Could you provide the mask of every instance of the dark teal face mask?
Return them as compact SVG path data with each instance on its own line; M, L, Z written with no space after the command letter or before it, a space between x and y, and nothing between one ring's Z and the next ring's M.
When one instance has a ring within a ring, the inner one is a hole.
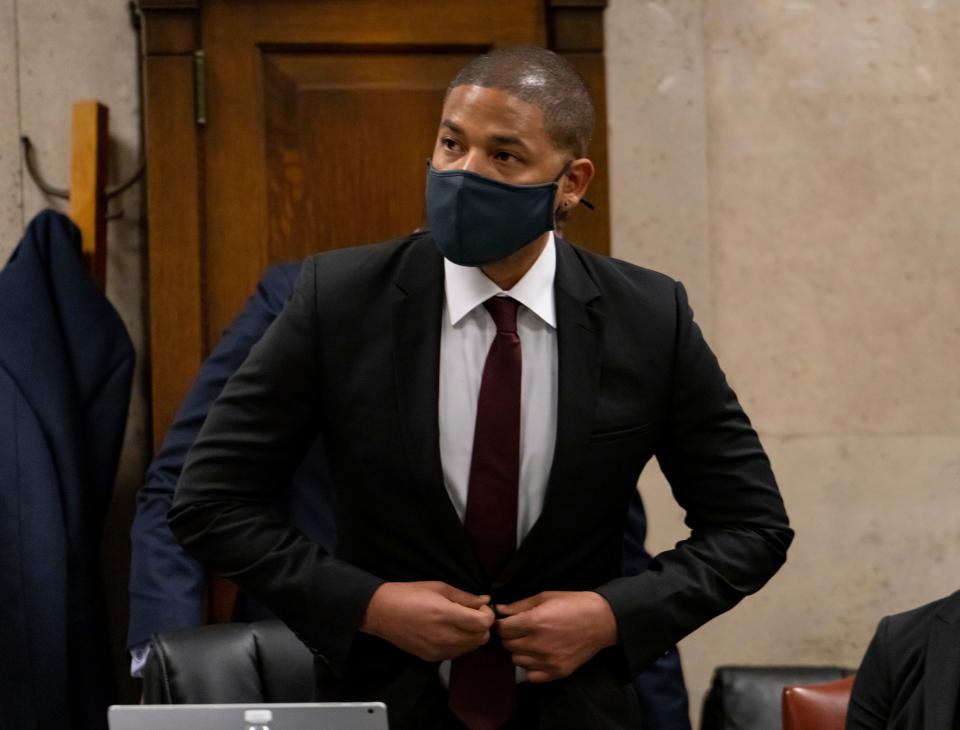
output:
M479 266L501 260L555 227L554 202L559 179L567 170L568 162L554 181L540 184L517 185L494 180L469 171L457 170L437 171L428 160L426 188L427 211L434 241L444 257L454 263L465 266Z

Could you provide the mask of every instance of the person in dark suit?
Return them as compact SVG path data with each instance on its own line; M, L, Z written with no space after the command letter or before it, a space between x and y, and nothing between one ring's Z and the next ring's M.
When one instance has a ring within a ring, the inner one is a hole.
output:
M847 730L956 730L960 723L960 591L949 596L900 614L885 617L881 620L861 663L853 686L846 723Z
M209 357L205 360L148 470L137 496L137 508L131 532L130 616L128 643L134 676L140 676L153 634L201 624L206 571L176 543L166 519L187 454L217 396L292 295L302 262L291 262L269 268L239 314L229 326ZM334 550L335 530L329 498L330 484L321 442L312 446L280 500L280 510L307 536L328 551ZM663 730L689 730L688 701L679 655L674 647L639 674L634 680L645 727ZM652 558L645 549L646 515L638 493L632 501L624 537L624 574L631 575L644 571ZM240 592L234 614L237 621L248 621L273 617L247 593Z
M684 636L762 586L783 562L792 534L768 459L693 318L682 286L663 275L588 252L553 236L554 221L580 201L594 173L585 155L593 122L592 104L583 81L562 58L541 48L497 50L466 65L449 86L426 184L431 230L382 244L332 251L306 260L293 297L218 397L189 455L169 517L174 534L202 563L251 590L293 629L315 655L318 699L385 701L393 728L636 727L640 717L628 680ZM654 453L687 517L691 535L636 576L622 576L623 527L639 473ZM317 434L322 433L333 483L337 545L331 554L290 526L271 506Z

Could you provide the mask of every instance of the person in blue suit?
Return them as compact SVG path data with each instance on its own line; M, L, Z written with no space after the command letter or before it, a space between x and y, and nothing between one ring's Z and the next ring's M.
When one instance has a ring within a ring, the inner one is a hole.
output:
M293 291L302 262L294 262L269 268L246 304L203 365L149 469L138 493L136 514L133 525L128 646L132 656L132 671L136 677L145 662L152 634L200 624L205 573L201 565L182 550L171 533L166 516L188 452L206 418L207 412L234 371L242 364L250 350L281 311ZM318 441L310 451L286 491L281 510L305 534L329 551L335 540L329 485L322 445ZM678 651L674 648L636 677L635 685L643 714L644 729L689 730L688 700ZM645 550L646 518L642 502L638 494L629 512L624 541L624 573L634 575L647 568L652 558ZM234 615L239 620L254 620L269 617L268 612L241 591Z

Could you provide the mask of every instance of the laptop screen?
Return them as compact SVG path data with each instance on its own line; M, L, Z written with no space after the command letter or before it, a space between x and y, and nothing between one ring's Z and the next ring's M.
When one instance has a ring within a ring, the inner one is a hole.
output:
M109 730L388 730L386 707L381 703L263 703L259 704L148 705L114 705L108 709Z

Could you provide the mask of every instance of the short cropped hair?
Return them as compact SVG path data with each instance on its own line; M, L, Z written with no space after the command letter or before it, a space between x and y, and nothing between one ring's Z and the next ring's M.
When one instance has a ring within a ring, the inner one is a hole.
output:
M456 86L470 85L499 89L541 110L547 135L557 149L571 153L577 157L586 156L594 128L595 114L592 98L581 75L561 56L547 49L527 46L516 46L491 51L472 60L458 72L447 88L446 97Z

